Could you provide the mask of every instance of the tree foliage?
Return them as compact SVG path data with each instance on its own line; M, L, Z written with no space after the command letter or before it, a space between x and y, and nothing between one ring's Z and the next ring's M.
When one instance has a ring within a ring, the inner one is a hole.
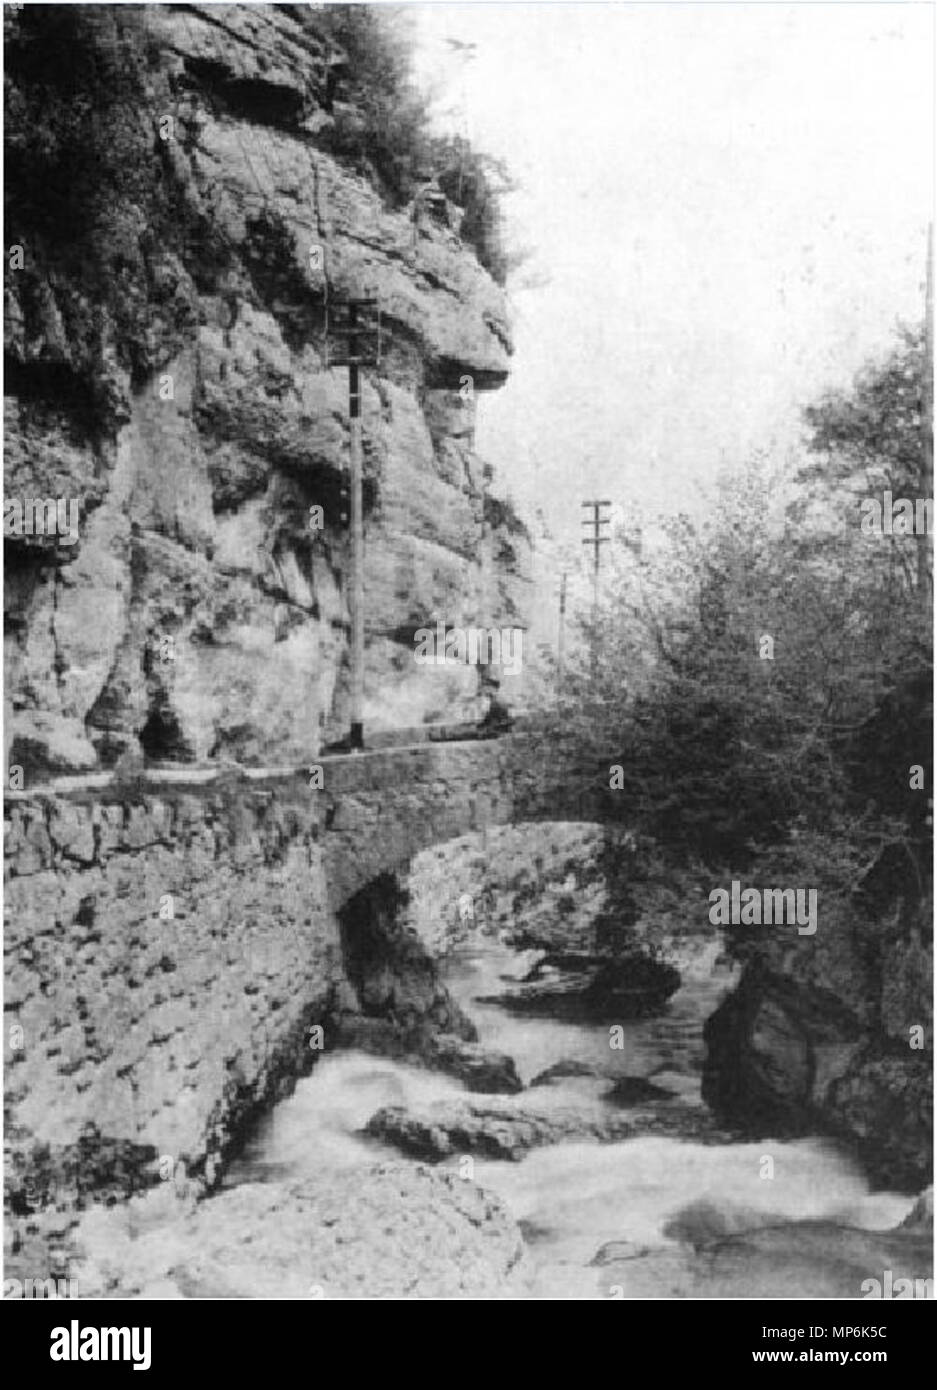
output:
M571 673L559 717L600 757L615 754L625 776L618 803L626 821L683 855L741 868L787 851L815 859L814 871L834 862L855 877L857 863L897 840L921 882L927 879L928 796L931 788L931 593L913 559L922 538L870 537L859 529L858 500L886 486L906 496L922 496L923 440L921 425L924 359L921 333L904 329L892 354L860 375L851 390L827 396L804 412L807 435L803 456L793 469L760 458L723 483L717 513L705 523L672 520L665 573L621 545L613 593L589 634L597 658ZM908 770L917 763L925 769L923 790L911 790ZM843 849L831 857L831 836Z

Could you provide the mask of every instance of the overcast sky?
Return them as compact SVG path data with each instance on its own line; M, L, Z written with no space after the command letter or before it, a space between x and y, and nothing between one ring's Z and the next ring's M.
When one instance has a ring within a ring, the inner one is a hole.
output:
M536 254L512 284L517 348L511 382L480 406L478 444L524 509L540 504L557 536L577 540L581 498L596 494L674 511L693 503L695 481L711 478L715 465L774 439L782 449L798 437L798 409L829 385L845 384L868 355L886 347L896 320L922 314L926 230L932 207L934 18L929 4L880 3L423 4L416 7L420 73L444 82L452 123L464 122L477 145L505 158L524 186L509 204L515 236ZM550 276L545 288L522 288L532 274ZM476 45L464 58L447 40Z

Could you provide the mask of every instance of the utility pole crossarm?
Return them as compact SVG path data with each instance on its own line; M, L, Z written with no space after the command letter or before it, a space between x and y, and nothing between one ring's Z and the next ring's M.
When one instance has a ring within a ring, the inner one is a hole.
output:
M581 507L592 510L592 516L582 520L582 525L592 527L593 534L582 539L583 545L592 546L594 555L593 574L593 611L592 616L593 626L592 655L593 673L597 668L598 653L597 648L598 592L601 545L610 539L600 533L600 528L610 524L610 518L601 516L602 509L610 507L612 503L607 499L596 499L582 502Z
M582 507L592 509L593 516L583 519L581 525L593 527L593 534L583 538L582 544L594 546L594 566L597 574L599 566L599 548L601 544L607 542L610 538L600 534L600 528L610 524L610 519L601 515L601 509L612 506L611 500L604 499L581 502Z

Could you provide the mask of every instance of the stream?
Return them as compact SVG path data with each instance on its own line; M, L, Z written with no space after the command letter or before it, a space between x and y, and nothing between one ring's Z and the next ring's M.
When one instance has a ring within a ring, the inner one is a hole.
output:
M676 1248L662 1230L673 1216L691 1204L706 1202L725 1215L730 1230L753 1224L780 1228L798 1221L823 1221L872 1232L897 1226L913 1205L907 1195L872 1191L858 1166L831 1141L819 1138L779 1141L703 1143L690 1132L686 1138L647 1136L609 1143L565 1142L534 1150L517 1162L474 1159L473 1180L501 1197L523 1229L536 1297L608 1298L608 1288L592 1261L604 1243L627 1240L639 1256L647 1247L668 1256ZM602 1069L606 1079L577 1074L522 1093L519 1102L551 1092L551 1100L604 1105L610 1076L644 1077L685 1105L701 1107L702 1026L735 981L716 948L682 966L682 984L660 1014L626 1023L623 1049L609 1049L609 1027L516 1015L477 998L502 992L518 975L518 954L490 938L480 938L453 951L440 965L446 987L476 1025L484 1047L513 1056L525 1088L541 1072L562 1060ZM381 1106L421 1106L434 1101L467 1099L463 1084L446 1075L348 1050L323 1058L289 1098L275 1105L226 1174L226 1188L247 1182L313 1179L333 1170L348 1171L383 1161L410 1162L394 1148L360 1131ZM640 1258L625 1269L644 1265L634 1296L673 1296L673 1274L666 1265L655 1275ZM774 1177L764 1181L762 1159L770 1153ZM651 1104L674 1103L671 1096Z

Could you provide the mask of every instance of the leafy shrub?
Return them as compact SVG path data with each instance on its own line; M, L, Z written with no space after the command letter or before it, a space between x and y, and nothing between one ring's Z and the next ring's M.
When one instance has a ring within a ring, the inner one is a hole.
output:
M726 482L720 515L694 529L673 528L668 572L626 559L619 588L599 616L596 664L569 665L562 728L605 760L614 752L625 776L619 799L623 819L680 853L741 868L766 857L766 847L821 845L835 825L848 863L861 838L899 844L907 872L925 881L929 873L926 837L927 792L909 788L909 767L922 765L925 789L931 786L930 730L932 702L931 593L923 560L929 553L929 539L895 537L880 545L859 531L857 499L885 484L914 497L926 488L921 423L924 360L920 333L903 331L895 351L860 375L851 391L826 397L805 414L810 431L803 464L792 477L749 470ZM816 531L804 524L804 497L823 502L835 525ZM796 501L769 509L766 500L783 488ZM760 633L772 636L774 658L762 659ZM651 652L654 660L638 686L632 674ZM627 583L641 595L641 604L627 607ZM670 597L675 586L682 596L676 614Z

